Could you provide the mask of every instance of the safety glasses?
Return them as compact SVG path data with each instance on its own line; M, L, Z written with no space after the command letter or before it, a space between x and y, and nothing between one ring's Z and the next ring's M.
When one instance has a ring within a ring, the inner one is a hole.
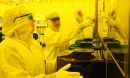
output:
M60 18L58 17L54 18L49 19L53 22L56 21L60 21Z
M33 18L32 14L29 14L28 17L28 19L33 20Z
M14 23L16 19L27 16L27 17L29 20L33 20L33 17L31 12L30 14L26 14L15 18L14 21Z

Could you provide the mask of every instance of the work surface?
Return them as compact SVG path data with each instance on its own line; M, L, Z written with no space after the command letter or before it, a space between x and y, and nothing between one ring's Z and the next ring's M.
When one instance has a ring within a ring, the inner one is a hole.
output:
M70 69L67 71L77 71L81 73L84 77L85 78L107 78L105 77L110 78L124 78L120 72L118 68L115 63L110 56L104 56L105 53L102 54L101 52L107 52L105 51L96 50L90 49L78 49L74 50L67 50L62 53L57 59L57 67L58 65L57 69L59 69L65 65L69 63L73 64L72 65ZM124 67L124 62L119 60L117 60L121 62L119 64L122 66L120 67ZM85 56L85 53L89 55L87 57L90 55L92 55L92 58L91 56L88 58L85 58L86 54Z

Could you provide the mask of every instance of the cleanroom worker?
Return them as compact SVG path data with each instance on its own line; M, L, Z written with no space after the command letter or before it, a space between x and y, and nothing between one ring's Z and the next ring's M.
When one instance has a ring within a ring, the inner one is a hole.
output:
M56 62L57 56L62 52L64 51L60 48L63 46L63 45L67 43L75 37L79 32L80 31L82 31L85 27L92 26L93 24L93 20L87 20L83 23L80 24L79 28L78 28L66 33L62 32L59 32L61 24L60 26L60 18L58 13L57 12L53 12L55 13L52 13L46 16L48 27L49 28L45 31L44 36L45 36L44 38L46 39L44 39L47 51L46 52L46 64L48 65L46 65L48 69L47 73L49 74L55 72L57 67Z
M112 11L108 14L108 19L107 17L106 23L108 26L108 38L112 38L120 41L122 45L123 44L127 44L127 38L125 34L121 28L120 26L122 25L117 21L117 17L115 16L117 16L117 12L114 10Z
M52 74L46 75L45 73L45 69L44 56L40 46L38 42L33 39L32 35L34 28L34 23L32 15L29 11L22 6L18 5L20 6L13 7L5 11L4 14L2 18L3 20L2 25L3 27L2 32L3 32L5 36L5 40L0 44L0 78L81 78L83 77L79 75L81 74L77 72L70 72L66 71L70 66L70 64L69 64L62 68L58 71Z

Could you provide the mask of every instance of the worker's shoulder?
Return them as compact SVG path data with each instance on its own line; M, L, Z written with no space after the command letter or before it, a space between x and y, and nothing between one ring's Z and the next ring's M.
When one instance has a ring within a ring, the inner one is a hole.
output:
M6 54L14 53L19 55L24 52L26 51L25 48L27 46L25 46L19 41L11 39L7 39L3 40L0 44L0 50L1 52L5 52L6 50Z
M36 48L41 48L41 43L40 42L36 40L32 40L32 45Z
M34 40L33 38L32 43L32 44L36 45L40 45L39 41L38 40Z
M19 46L16 47L14 44L10 44L10 41L4 40L0 43L0 55L5 58L9 58L7 57L11 58L7 55L10 55L11 53L11 56L15 56L13 55L19 56L20 54L20 50L18 50L19 48L18 49Z
M10 39L6 39L4 40L0 43L0 47L11 47L9 48L14 47L12 48L17 47L19 46L19 42L15 41L17 40Z
M6 40L3 40L0 44L0 48L4 48L14 46L13 42L10 41L5 39Z

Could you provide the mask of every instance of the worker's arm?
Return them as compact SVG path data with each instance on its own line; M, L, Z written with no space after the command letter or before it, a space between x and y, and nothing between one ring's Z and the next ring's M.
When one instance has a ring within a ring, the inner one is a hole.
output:
M18 52L17 51L17 50L14 49L9 47L5 47L1 52L2 52L2 57L1 64L2 62L0 69L0 77L3 78L81 78L83 77L79 75L81 74L77 72L71 72L65 71L71 66L69 65L65 66L58 71L58 72L47 75L41 73L37 74L33 74L26 70L25 66L24 62L25 63L23 60L25 59L21 58L21 54L20 56ZM45 69L41 69L39 70L43 70ZM28 59L30 59L29 56Z
M122 38L123 38L125 44L127 44L127 38L124 32L121 28L121 25L116 21L110 18L108 18L107 22L106 20L107 25L113 27L120 36Z
M88 19L82 22L83 23L78 23L78 27L74 30L77 31L72 34L74 34L71 38L71 39L75 38L78 34L82 32L83 30L84 29L91 26L94 26L94 21L95 23L94 19Z
M67 33L63 32L55 32L51 30L47 30L45 33L44 37L44 41L47 47L48 46L58 46L62 45L71 39L71 35L72 36L74 32L75 32L77 31L72 31L72 33L70 32Z
M80 23L78 28L76 28L69 32L65 33L60 32L56 32L48 30L46 32L44 37L45 43L46 45L53 46L53 45L58 46L62 45L67 42L68 42L73 39L73 38L77 36L77 34L85 28L91 26L93 26L93 20L87 20L82 23Z
M7 47L5 48L3 49L5 50L1 50L5 53L3 53L2 64L1 71L2 69L2 77L7 78L44 78L45 76L45 74L32 75L28 72L24 66L25 66L23 60L18 53L17 50Z
M117 24L117 28L115 25L115 28L117 32L124 41L124 44L127 45L128 44L127 41L128 43L127 39L128 40L124 32L120 27L120 24Z
M128 40L124 32L121 28L121 26L119 22L115 20L114 20L111 18L103 16L104 17L100 17L106 19L106 22L107 26L114 28L118 34L119 34L121 38L123 38L125 44L128 44Z

